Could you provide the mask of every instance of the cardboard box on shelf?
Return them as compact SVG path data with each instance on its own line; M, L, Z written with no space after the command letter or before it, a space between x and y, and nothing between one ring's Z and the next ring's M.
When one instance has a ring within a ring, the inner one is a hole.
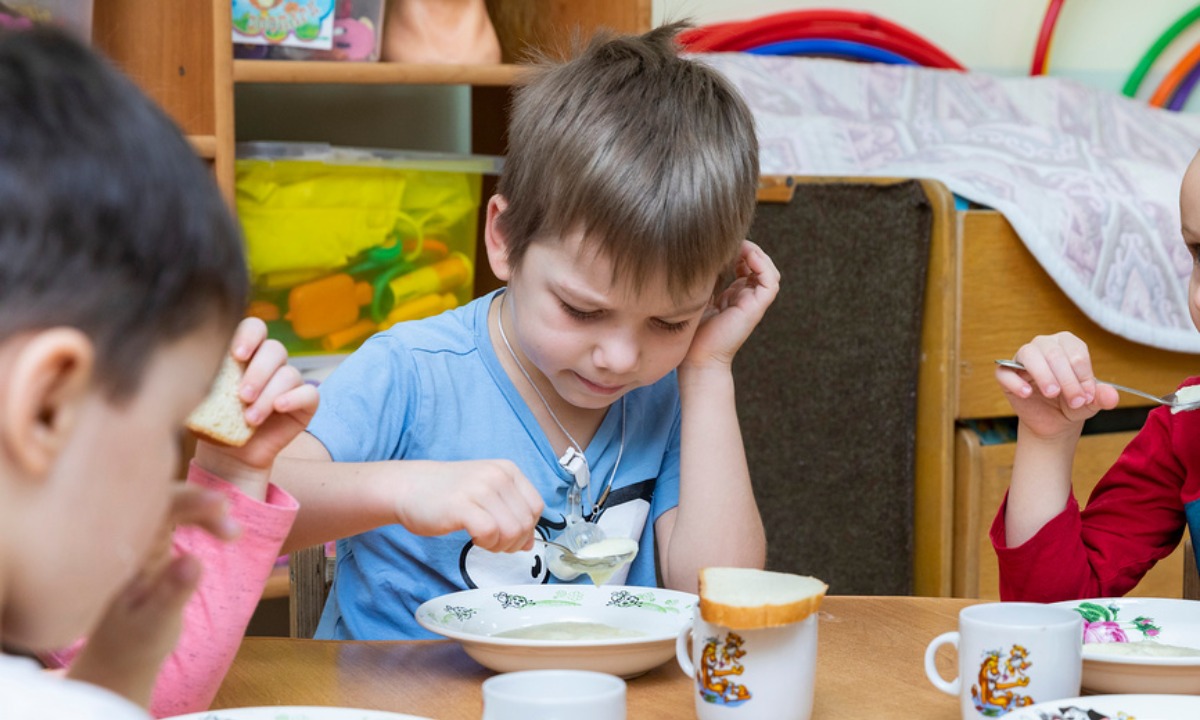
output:
M236 57L246 59L315 60L326 61L378 61L380 54L385 0L321 0L315 4L316 11L299 4L293 13L309 13L303 16L283 14L290 3L280 3L273 0L233 0L234 14L234 53ZM318 14L320 22L314 25Z
M85 42L90 43L92 34L93 0L8 0L3 4L17 13L34 21L59 25L63 27Z

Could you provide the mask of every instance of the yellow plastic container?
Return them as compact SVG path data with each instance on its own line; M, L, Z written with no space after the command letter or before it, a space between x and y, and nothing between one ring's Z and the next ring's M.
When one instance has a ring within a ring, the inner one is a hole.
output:
M272 336L282 341L294 355L351 351L370 335L405 320L427 317L466 302L474 296L474 265L482 175L498 172L499 158L437 155L334 147L322 144L252 143L238 146L236 197L238 216L242 223L253 286L251 314L267 318Z

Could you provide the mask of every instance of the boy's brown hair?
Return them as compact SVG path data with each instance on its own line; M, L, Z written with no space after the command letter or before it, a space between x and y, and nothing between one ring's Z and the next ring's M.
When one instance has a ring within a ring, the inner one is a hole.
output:
M510 125L508 154L498 189L509 205L497 220L507 239L509 264L518 269L529 244L582 230L585 240L612 262L614 277L641 287L665 269L670 293L683 293L729 269L749 228L754 212L759 171L757 143L751 114L737 92L718 72L694 60L681 57L674 37L685 25L672 23L639 36L595 38L580 55L564 63L543 62L516 91Z

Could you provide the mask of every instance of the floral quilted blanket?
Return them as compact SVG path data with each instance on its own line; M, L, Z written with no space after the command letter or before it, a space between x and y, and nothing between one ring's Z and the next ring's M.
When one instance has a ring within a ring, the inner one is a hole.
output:
M961 197L1002 211L1040 264L1082 311L1105 329L1136 342L1169 350L1200 353L1200 336L1190 319L1186 293L1193 260L1180 239L1178 193L1183 170L1200 146L1200 116L1159 110L1139 101L1057 77L1012 78L911 67L852 63L835 60L716 53L697 56L724 74L743 93L756 119L764 174L918 177L938 179Z

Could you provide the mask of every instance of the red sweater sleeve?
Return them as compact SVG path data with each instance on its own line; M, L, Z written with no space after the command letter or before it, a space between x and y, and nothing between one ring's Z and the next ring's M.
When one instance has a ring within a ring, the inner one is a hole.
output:
M1158 560L1170 554L1180 540L1185 523L1182 493L1191 468L1200 468L1200 442L1186 442L1186 437L1200 438L1200 413L1183 413L1174 417L1165 407L1151 412L1144 426L1097 485L1082 513L1072 496L1064 509L1023 545L1007 547L1005 518L1007 499L1002 503L989 533L998 558L1001 600L1048 602L1094 597L1114 597L1126 594Z

